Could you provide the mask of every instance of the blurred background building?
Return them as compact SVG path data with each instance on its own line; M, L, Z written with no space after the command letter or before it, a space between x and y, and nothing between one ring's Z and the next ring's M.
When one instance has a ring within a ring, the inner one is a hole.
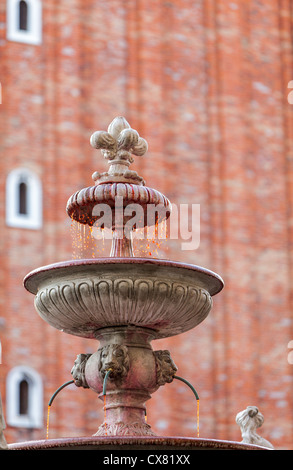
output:
M0 3L0 78L2 93L0 109L0 224L0 335L2 350L0 369L0 387L7 426L5 437L8 443L46 437L47 402L58 387L71 378L70 371L77 354L94 352L98 346L94 341L80 339L55 330L40 319L34 309L33 296L24 290L22 280L34 268L73 257L71 222L65 211L67 199L77 190L93 184L91 176L95 170L105 171L106 165L99 152L90 148L89 139L94 130L105 130L115 116L123 115L149 144L148 155L136 159L134 167L145 179L148 186L163 192L174 204L201 204L201 240L197 250L182 250L181 240L169 240L161 246L160 256L203 266L221 274L226 287L214 300L214 307L208 318L194 330L172 338L153 342L154 349L169 349L178 368L178 374L191 382L200 394L200 435L205 438L242 440L234 416L248 405L257 405L266 418L261 433L278 448L293 449L293 365L288 362L288 342L293 339L292 309L293 241L293 112L288 100L288 82L293 79L292 1L288 0L103 0L8 0ZM54 402L50 417L50 438L92 435L103 420L103 404L91 390L78 389L73 385L63 390ZM176 381L159 389L147 405L148 421L158 435L196 436L196 407L190 390L182 383Z

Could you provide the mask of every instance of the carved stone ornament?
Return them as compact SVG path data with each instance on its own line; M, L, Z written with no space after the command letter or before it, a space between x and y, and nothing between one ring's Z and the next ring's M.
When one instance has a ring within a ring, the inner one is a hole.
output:
M152 259L146 261L137 259L134 264L128 259L114 259L111 263L102 259L91 262L91 260L62 263L53 267L54 277L49 282L45 279L48 274L48 268L43 268L43 273L40 269L32 281L39 282L35 303L36 308L41 317L54 327L68 333L91 338L95 338L97 329L119 325L135 325L154 329L156 339L181 333L195 327L205 319L211 309L212 303L211 295L221 286L220 282L206 270L201 270L196 267L192 269L185 269L183 264ZM205 282L206 288L201 287Z
M260 436L256 432L257 428L261 427L264 421L263 415L261 414L256 406L248 406L246 409L238 413L236 417L236 422L240 427L243 440L241 441L242 443L258 445L259 446L274 449L273 445L268 441Z
M129 370L130 364L127 346L119 344L108 344L98 350L100 354L98 367L100 375L104 378L108 370L111 369L111 372L108 379L121 380L127 376Z
M172 382L177 371L177 368L168 350L159 350L154 352L156 363L156 377L157 385L161 386L166 383L170 383Z
M130 424L126 424L122 422L117 422L119 423L111 424L103 423L99 428L95 436L106 436L104 435L111 436L155 436L155 433L152 431L151 426L146 423L137 422Z
M74 365L71 371L71 373L75 382L74 382L77 387L89 388L85 376L85 368L88 358L92 355L90 354L79 354L76 359L74 363Z
M131 183L144 184L143 178L139 176L136 172L128 169L129 165L134 161L132 155L141 156L145 154L148 148L148 145L145 139L141 138L136 130L132 129L127 121L124 117L120 116L114 119L110 124L107 131L96 131L91 137L90 142L93 148L100 149L105 159L109 160L109 171L102 174L95 172L92 177L98 183L110 181L115 181L115 177L118 177L121 183L121 177Z
M109 161L109 171L102 173L95 171L92 176L95 182L94 186L83 188L74 193L68 200L66 210L69 216L74 220L82 224L93 226L102 218L104 224L104 218L100 215L106 203L112 211L112 217L107 217L107 228L117 229L115 222L116 211L120 214L119 218L123 219L123 227L132 216L132 209L127 216L124 209L129 205L138 204L145 213L136 218L136 228L147 226L147 207L151 205L155 207L158 221L167 220L171 213L172 206L167 197L155 189L146 187L144 179L134 171L129 169L130 164L134 161L132 155L141 156L145 154L148 148L147 142L141 138L136 130L132 129L124 117L118 116L109 124L108 131L97 131L91 136L90 143L96 149L100 149L103 155Z

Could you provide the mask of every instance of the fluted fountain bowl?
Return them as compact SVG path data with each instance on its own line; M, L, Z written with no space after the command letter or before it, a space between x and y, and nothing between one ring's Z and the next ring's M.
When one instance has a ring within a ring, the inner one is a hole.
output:
M221 291L224 285L221 277L209 270L197 266L165 260L138 258L100 258L98 259L74 260L53 264L36 269L27 275L24 280L24 285L27 290L35 295L35 306L39 315L52 326L67 333L88 338L95 338L97 330L111 326L126 326L130 325L144 327L153 330L154 338L162 338L176 335L192 329L204 320L212 307L212 296Z

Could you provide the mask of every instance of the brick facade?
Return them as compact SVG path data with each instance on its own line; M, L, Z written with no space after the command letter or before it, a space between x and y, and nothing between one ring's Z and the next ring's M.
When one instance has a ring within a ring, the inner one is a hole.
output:
M203 266L220 274L225 282L225 290L215 298L212 313L199 327L179 336L153 343L155 349L168 348L178 368L178 374L191 382L200 394L200 435L207 438L242 440L234 416L248 405L257 405L266 418L261 433L278 448L293 449L293 366L287 362L288 342L293 339L292 313L293 225L293 108L287 101L289 81L293 79L292 3L287 0L243 0L227 2L223 0L145 1L48 0L42 4L42 44L32 45L6 40L6 3L0 5L0 53L2 96L0 111L1 140L0 207L1 236L0 241L0 337L2 345L2 363L0 367L0 385L4 408L6 401L6 378L12 367L28 364L41 374L44 388L44 428L31 430L8 426L5 436L8 442L45 438L46 432L46 406L52 393L63 383L71 378L70 371L77 353L95 351L97 344L56 331L40 319L34 309L32 296L23 289L22 280L27 273L38 266L72 258L70 222L65 212L67 199L75 191L91 184L91 173L105 168L102 158L88 143L92 131L104 129L115 116L122 114L149 144L149 153L133 164L149 185L161 191L175 204L193 203L201 205L201 244L196 251L182 251L180 241L171 240L162 247L162 256ZM43 186L43 224L40 230L21 229L7 226L5 216L5 187L7 175L16 167L25 167L38 174ZM196 410L192 394L183 383L174 382L155 393L147 408L148 420L156 434L196 436ZM72 387L61 392L51 409L50 437L92 435L103 418L102 405L93 392Z

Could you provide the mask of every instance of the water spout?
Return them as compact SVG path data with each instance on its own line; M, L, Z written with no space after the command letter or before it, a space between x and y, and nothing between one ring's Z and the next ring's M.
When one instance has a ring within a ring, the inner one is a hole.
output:
M108 371L107 369L107 371L104 378L103 387L103 393L104 397L106 395L106 391L107 381L109 376L112 371L111 367Z
M106 373L104 379L103 384L103 388L104 406L104 416L105 432L106 437L107 435L107 427L106 404L106 392L107 382L108 378L112 371L111 367Z
M46 437L48 440L49 432L49 419L51 406L55 398L60 391L67 386L75 382L73 381L75 380L70 380L65 383L56 390L50 399L48 405L47 422L47 432Z

